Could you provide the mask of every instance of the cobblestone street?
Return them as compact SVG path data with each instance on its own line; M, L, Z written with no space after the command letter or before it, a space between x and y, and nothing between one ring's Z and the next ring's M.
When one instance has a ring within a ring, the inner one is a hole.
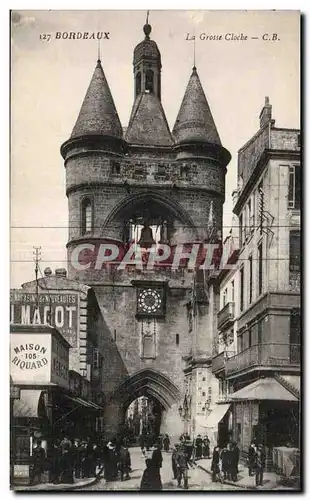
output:
M139 490L145 462L142 456L139 448L130 448L132 464L132 471L130 480L122 482L120 480L107 483L102 479L88 488L84 488L83 491L98 490L121 490L125 491L132 490ZM218 483L212 483L210 475L196 466L195 466L189 470L189 491L198 490L241 490L241 488L231 486ZM163 452L163 465L161 471L161 477L164 490L180 490L184 488L178 488L177 481L173 479L171 464L171 453L167 453Z

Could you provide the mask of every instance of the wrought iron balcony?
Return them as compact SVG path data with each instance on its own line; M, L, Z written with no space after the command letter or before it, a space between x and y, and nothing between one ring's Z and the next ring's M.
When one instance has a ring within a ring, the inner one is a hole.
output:
M300 344L283 344L269 343L267 344L257 344L226 360L225 369L227 375L240 372L256 366L260 367L263 366L278 369L292 367L299 368L300 362Z
M229 302L218 312L217 316L218 320L218 329L222 329L223 327L227 327L233 322L235 315L235 303L233 302Z
M213 373L217 373L223 370L224 370L226 361L229 358L235 355L235 352L231 351L223 351L212 358L212 371Z
M219 353L219 354L212 358L212 372L214 373L224 370L225 363L224 352Z

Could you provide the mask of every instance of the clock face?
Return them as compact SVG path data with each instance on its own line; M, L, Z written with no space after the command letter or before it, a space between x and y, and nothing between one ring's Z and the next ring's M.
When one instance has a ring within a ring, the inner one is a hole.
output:
M160 312L162 303L162 298L160 292L151 288L140 290L138 298L138 311L148 314L155 314Z

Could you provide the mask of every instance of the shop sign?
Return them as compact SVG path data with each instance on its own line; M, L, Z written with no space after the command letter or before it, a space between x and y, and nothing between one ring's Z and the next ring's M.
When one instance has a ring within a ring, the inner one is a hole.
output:
M79 310L79 294L74 292L66 293L55 293L51 291L48 293L39 293L38 295L34 293L29 293L19 290L12 290L10 296L10 320L11 324L33 325L50 325L56 328L62 334L72 347L77 347L77 343Z
M10 336L10 349L11 353L10 366L10 373L13 383L34 385L54 383L64 387L68 387L69 381L68 373L69 357L69 347L65 345L52 333L38 333L32 334L28 332L22 333L18 333L12 332Z

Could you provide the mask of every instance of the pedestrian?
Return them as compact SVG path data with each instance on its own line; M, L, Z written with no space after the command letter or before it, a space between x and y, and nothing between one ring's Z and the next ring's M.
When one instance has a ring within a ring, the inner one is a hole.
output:
M148 432L146 438L146 451L149 451L153 444L153 439L152 435Z
M162 490L162 485L160 475L158 475L157 470L152 461L152 459L146 459L146 469L144 470L140 486L140 490L143 491L158 491Z
M60 475L61 469L60 470L61 462L61 453L58 440L55 440L52 447L50 451L50 482L54 484L59 484Z
M117 477L117 469L118 459L116 451L115 441L113 440L107 444L108 452L106 470L106 481L112 481L116 479Z
M66 437L64 437L60 444L61 454L61 470L60 481L61 483L70 484L74 483L73 473L74 469L74 460L73 449L71 441Z
M263 485L263 477L265 466L266 459L266 455L262 445L258 445L257 448L255 456L255 466L256 486Z
M38 439L35 446L32 451L32 462L30 470L30 485L34 485L37 479L39 484L40 482L41 484L41 477L45 469L45 460L46 456L44 448L42 446L42 440Z
M176 460L177 452L179 448L180 445L176 443L173 449L171 460L172 465L173 479L177 479L177 464Z
M226 446L225 446L222 451L220 455L222 465L221 469L223 474L223 478L225 481L228 477L229 469L229 452Z
M169 452L170 444L170 439L168 435L169 434L165 434L164 438L163 439L163 444L164 450L165 452Z
M142 455L144 455L144 451L146 442L146 435L145 437L144 433L141 433L139 437L139 442Z
M254 442L253 441L250 445L248 452L248 466L249 476L253 476L254 474L255 469L256 451L256 447Z
M124 445L120 448L119 464L121 479L122 482L124 479L124 474L125 476L125 480L130 479L129 473L131 466L131 459L130 454L128 448Z
M186 451L185 445L181 445L178 449L175 458L177 466L177 479L178 485L180 488L182 482L182 478L184 481L184 489L188 489L188 457Z
M240 453L237 443L232 443L231 460L231 477L233 482L236 482L238 478L238 473L239 455Z
M158 484L161 483L160 470L162 466L163 459L161 450L160 450L157 442L155 442L154 447L154 449L151 456L152 468L154 468L154 474L156 477L155 482L157 481Z
M106 480L106 473L108 465L109 451L107 445L108 444L106 440L102 443L101 450L101 459L104 471L104 477Z
M189 439L185 438L183 442L182 443L184 447L185 452L187 457L187 460L189 464L192 464L193 457L193 453L194 447L192 441ZM188 434L187 436L189 437Z
M202 448L203 442L200 434L199 433L195 441L195 456L196 460L198 460L202 458Z
M210 441L207 434L203 440L203 448L202 455L203 453L203 458L210 458Z
M220 450L218 446L217 445L214 449L213 453L211 466L212 476L212 482L216 482L220 472L219 461L220 463Z

